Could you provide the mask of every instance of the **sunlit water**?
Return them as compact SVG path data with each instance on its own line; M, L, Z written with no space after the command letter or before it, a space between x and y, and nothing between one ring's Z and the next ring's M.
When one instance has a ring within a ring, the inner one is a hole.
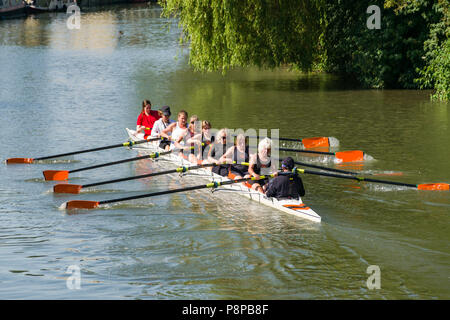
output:
M66 201L75 199L104 200L205 182L197 177L164 176L101 186L85 190L79 195L57 195L52 193L53 182L44 182L42 171L49 169L73 169L139 155L135 150L114 149L29 165L0 165L0 297L8 299L342 299L449 299L449 234L450 192L420 191L408 188L307 175L303 178L307 193L303 200L322 216L322 223L317 225L232 195L199 191L111 204L96 210L68 213L57 208ZM214 127L279 129L282 137L299 138L321 136L336 137L340 144L330 151L362 149L368 160L356 165L336 164L333 157L295 154L296 160L340 169L357 171L366 176L409 183L450 182L450 154L449 105L444 103L430 103L427 91L356 90L337 79L327 76L304 76L286 71L234 70L225 75L195 73L188 66L187 48L180 48L178 23L159 18L160 10L153 5L106 7L82 13L80 30L67 30L65 13L44 14L21 20L0 21L0 66L1 160L12 157L38 157L127 141L125 127L134 128L141 101L147 97L157 106L169 104L174 112L183 109L211 121ZM163 161L144 160L70 175L70 183L82 184L173 168ZM378 265L381 271L381 290L369 290L366 283L369 265ZM66 284L70 265L81 268L81 290L69 290ZM286 147L300 147L294 143L286 143Z

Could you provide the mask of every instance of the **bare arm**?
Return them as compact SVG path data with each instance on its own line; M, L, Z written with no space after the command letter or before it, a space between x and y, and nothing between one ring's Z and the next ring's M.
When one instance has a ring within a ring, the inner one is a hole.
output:
M227 150L225 154L223 154L219 160L220 164L221 163L225 162L230 164L234 161L232 159L234 151L234 145Z
M259 179L260 176L258 174L254 172L253 167L255 164L256 166L256 154L254 154L250 156L249 161L249 166L248 173L252 176L258 179Z
M176 125L176 122L175 122L171 124L160 133L160 136L165 138L170 139L170 136L167 134L170 132L172 132Z

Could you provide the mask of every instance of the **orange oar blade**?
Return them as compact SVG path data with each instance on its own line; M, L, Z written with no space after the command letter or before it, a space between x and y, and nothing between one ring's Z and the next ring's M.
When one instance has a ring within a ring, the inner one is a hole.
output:
M420 184L416 187L420 190L444 190L449 191L450 189L450 184L444 183L433 183L431 184Z
M306 138L302 139L302 143L305 148L325 147L329 147L329 141L328 137L314 137L312 138Z
M73 200L65 203L66 204L65 209L93 209L98 207L99 203L100 202L94 201L77 200Z
M67 193L78 194L82 188L82 185L68 184L58 184L54 186L54 193Z
M67 180L69 175L69 171L65 170L45 170L47 171L43 171L44 177L46 181L58 181Z
M11 159L7 159L6 162L8 164L29 164L33 163L34 159L32 158L9 158Z
M343 162L354 162L363 161L364 159L364 153L363 151L355 150L353 151L348 151L336 152L335 156Z

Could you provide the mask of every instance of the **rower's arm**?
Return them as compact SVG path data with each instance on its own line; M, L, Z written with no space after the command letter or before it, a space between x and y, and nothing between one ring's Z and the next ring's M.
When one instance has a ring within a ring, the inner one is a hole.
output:
M174 143L175 147L178 148L182 149L186 146L181 145L180 143L185 137L185 135L180 136L175 142L174 140Z
M196 134L198 135L194 135L194 136L189 138L186 142L189 144L193 143L199 145L197 144L201 144L201 134Z
M278 171L275 165L274 161L272 161L271 168L271 175L272 173L275 177L278 176Z
M251 155L249 161L249 165L248 172L251 176L255 177L259 177L259 175L254 172L253 168L256 163L256 153L255 155Z
M159 122L155 122L154 126L153 127L150 135L152 136L150 137L160 137L161 135L160 124Z
M214 144L210 144L209 146L208 157L208 162L211 163L216 163L219 161L217 160L213 157Z
M232 163L232 158L234 150L234 146L228 149L225 154L223 154L219 160L219 162L224 163L222 162Z
M176 122L175 122L171 124L166 128L162 131L160 135L165 138L170 139L170 135L169 137L168 133L173 131L173 129L176 125Z

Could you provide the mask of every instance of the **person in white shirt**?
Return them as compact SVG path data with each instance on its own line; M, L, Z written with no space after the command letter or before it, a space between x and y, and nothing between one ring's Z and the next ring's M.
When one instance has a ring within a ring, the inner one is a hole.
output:
M162 137L161 135L162 131L166 129L170 124L175 123L175 121L171 119L170 118L171 114L170 107L168 106L163 106L158 110L159 114L160 112L161 118L155 122L153 128L151 132L151 137ZM165 138L163 138L159 145L160 148L166 150L167 152L170 148L171 143L169 139ZM171 133L172 132L168 132L168 136L170 137Z
M184 110L178 111L178 121L170 124L168 127L161 132L161 137L163 137L171 140L170 150L176 149L180 149L185 150L185 143L184 139L186 135L187 129L188 131L187 124L188 113ZM180 156L182 156L184 152L180 151Z

